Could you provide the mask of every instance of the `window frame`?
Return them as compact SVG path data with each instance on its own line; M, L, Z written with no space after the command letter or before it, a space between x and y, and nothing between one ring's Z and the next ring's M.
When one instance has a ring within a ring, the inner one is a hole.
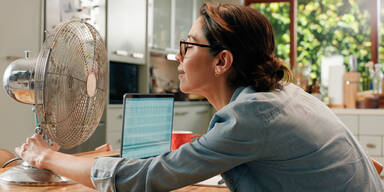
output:
M371 20L371 61L375 64L379 62L379 32L380 12L380 0L371 0L370 8L371 10L371 16L370 14Z
M297 0L244 0L244 5L249 6L254 3L270 3L283 2L290 3L290 59L290 67L293 68L296 63L297 57L297 7L298 3ZM371 60L374 64L379 62L379 32L380 10L380 0L371 0L370 8L371 32L370 38L371 40Z

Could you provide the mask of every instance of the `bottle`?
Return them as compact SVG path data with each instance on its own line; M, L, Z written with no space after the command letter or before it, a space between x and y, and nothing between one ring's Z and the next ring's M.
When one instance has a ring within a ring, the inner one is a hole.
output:
M317 78L314 78L312 82L312 86L310 87L311 95L319 99L320 100L322 100L322 96L320 92L320 88L319 84L317 80Z
M375 67L372 79L373 87L373 92L376 94L382 94L383 92L382 87L383 79L382 64L375 64Z
M372 75L370 67L371 64L369 63L367 63L364 68L364 70L361 75L361 91L365 91L370 90L371 78Z

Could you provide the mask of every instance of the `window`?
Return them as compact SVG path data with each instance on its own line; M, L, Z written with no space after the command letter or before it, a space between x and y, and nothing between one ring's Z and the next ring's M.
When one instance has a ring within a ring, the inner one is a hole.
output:
M290 6L289 2L276 2L272 3L254 3L250 5L250 7L259 11L268 18L272 25L275 33L276 45L276 51L275 55L279 58L283 60L287 63L289 63L290 57L290 30L289 32L290 23L289 10Z
M312 79L319 77L321 59L326 56L336 54L344 55L344 63L347 64L349 55L355 55L358 60L358 70L361 72L365 70L364 66L368 61L378 62L379 55L384 55L384 44L383 40L380 41L380 50L378 45L377 26L378 22L377 15L379 11L384 12L384 9L378 7L383 0L279 0L246 0L244 4L263 12L270 20L272 24L276 20L285 20L288 16L286 12L287 8L276 2L282 2L289 3L290 7L289 18L290 18L290 31L286 31L286 26L282 25L274 26L276 33L277 39L277 46L278 49L287 49L286 42L278 39L285 39L289 33L290 37L290 57L297 57L297 61L290 61L292 68L294 65L303 66L310 66L312 70L311 75ZM277 55L284 59L286 50L277 50ZM292 41L297 34L297 45ZM380 38L383 39L384 33L381 29ZM297 47L297 50L291 49ZM295 15L297 10L297 18Z
M297 52L296 49L296 18L297 4L297 0L245 0L245 5L256 9L263 13L270 21L274 28L276 36L276 55L281 59L290 64L291 69L295 65ZM289 57L287 56L289 52Z

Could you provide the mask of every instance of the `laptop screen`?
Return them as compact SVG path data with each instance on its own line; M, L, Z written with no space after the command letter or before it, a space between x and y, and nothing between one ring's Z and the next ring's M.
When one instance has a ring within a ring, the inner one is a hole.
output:
M134 94L124 94L123 110L124 108L123 117L123 121L121 153L121 157L128 158L145 158L155 156L170 151L171 147L172 126L173 118L174 99L172 95L135 94Z

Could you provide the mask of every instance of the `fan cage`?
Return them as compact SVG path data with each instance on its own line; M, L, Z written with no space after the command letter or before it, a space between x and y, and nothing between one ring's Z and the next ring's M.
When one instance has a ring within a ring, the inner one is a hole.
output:
M97 127L103 113L106 101L107 93L107 85L108 65L107 55L103 39L93 26L82 20L73 20L61 24L55 28L54 32L48 35L37 59L34 84L35 94L35 102L38 119L44 135L47 135L52 141L57 143L64 148L72 148L84 142L90 137ZM92 73L96 76L96 90L95 95L91 96L87 95L87 76Z

